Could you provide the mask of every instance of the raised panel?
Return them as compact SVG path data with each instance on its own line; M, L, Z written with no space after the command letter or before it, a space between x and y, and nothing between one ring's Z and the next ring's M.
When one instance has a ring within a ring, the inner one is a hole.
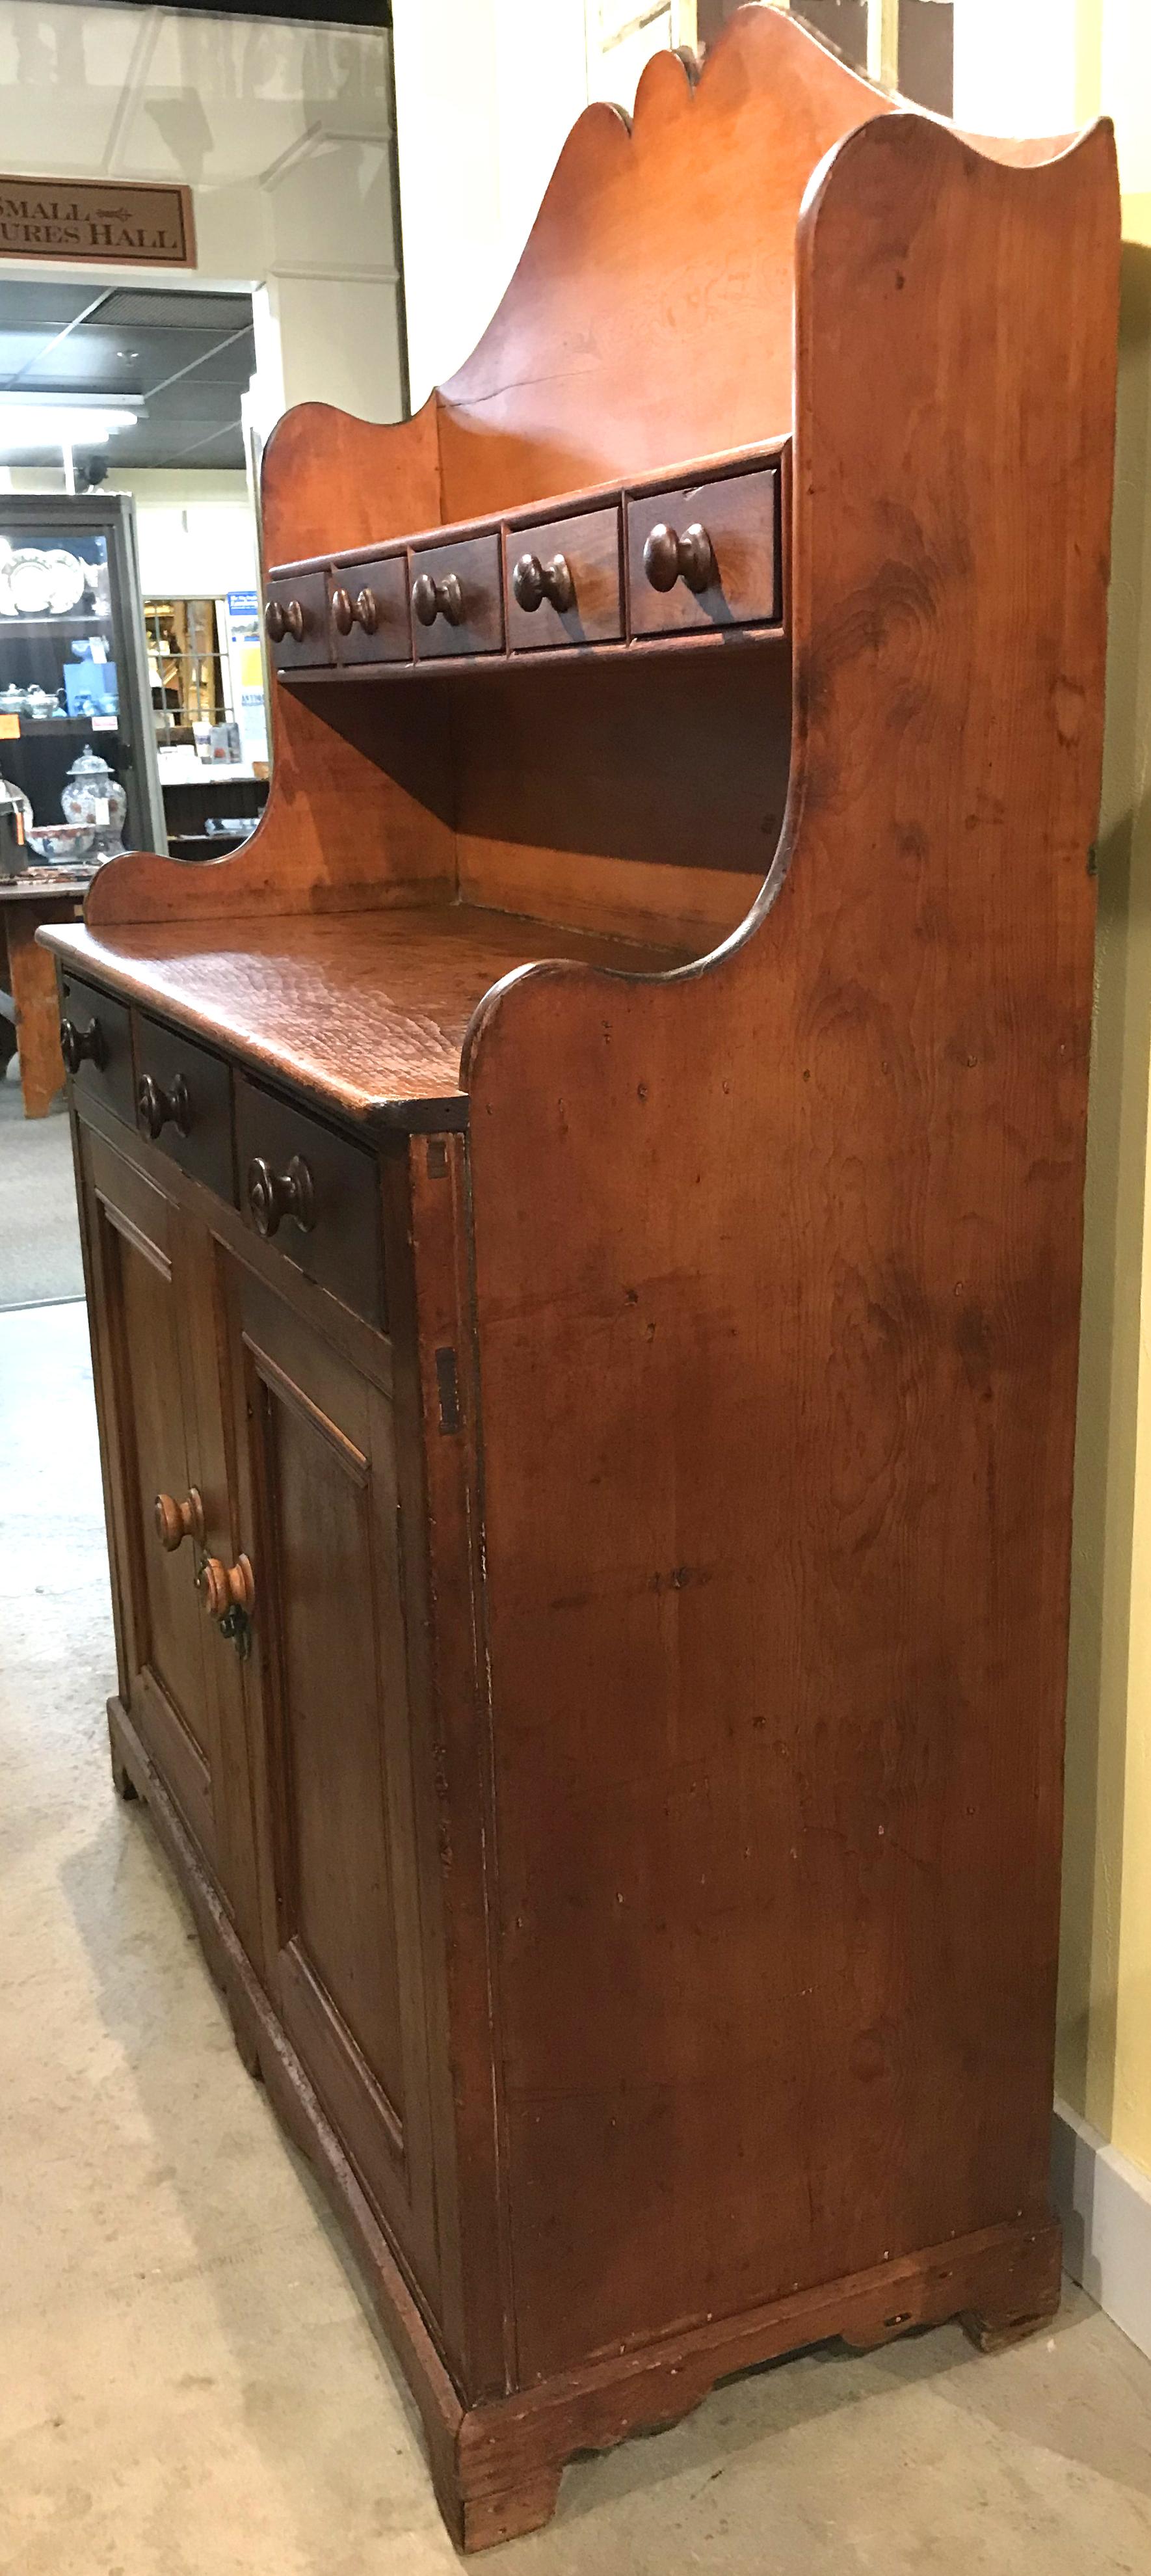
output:
M371 1469L363 1451L257 1358L278 1630L288 1882L282 1889L282 1933L297 1944L339 2012L378 2085L402 2117L403 2071L394 1940L381 1942L380 1929L394 1917L379 1709L383 1683L373 1547ZM318 1595L316 1569L327 1569Z
M238 1417L244 1425L241 1482L249 1482L256 1543L255 1685L260 1696L278 1958L275 1979L282 2019L365 2185L425 2288L434 2289L437 2275L428 2115L428 2084L392 1411L388 1399L255 1278L234 1271Z
M158 1493L183 1501L198 1478L182 1333L189 1293L177 1213L162 1192L95 1137L85 1136L82 1156L95 1287L94 1319L104 1428L116 1454L114 1548L129 1699L151 1749L201 1846L212 1857L217 1847L212 1797L213 1720L209 1678L205 1669L206 1623L195 1584L195 1553L191 1538L170 1554L159 1544L152 1513Z

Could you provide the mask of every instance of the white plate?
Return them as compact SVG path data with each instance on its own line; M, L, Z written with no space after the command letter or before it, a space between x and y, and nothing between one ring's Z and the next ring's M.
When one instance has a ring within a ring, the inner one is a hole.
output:
M14 613L21 616L43 616L51 612L51 578L47 558L39 550L28 548L18 551L5 569L6 586Z
M88 585L88 567L74 555L62 548L45 552L43 559L49 578L49 606L52 614L65 615L76 607Z

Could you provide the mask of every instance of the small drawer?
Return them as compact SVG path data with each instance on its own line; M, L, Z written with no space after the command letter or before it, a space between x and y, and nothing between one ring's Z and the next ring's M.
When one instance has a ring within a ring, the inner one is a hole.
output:
M178 1031L138 1014L136 1020L136 1121L138 1129L189 1174L234 1204L235 1190L231 1119L231 1074L227 1062Z
M623 633L619 508L609 507L518 530L510 529L505 534L509 649L516 651L619 640Z
M60 978L61 1006L61 1051L76 1091L101 1099L123 1121L134 1123L134 1086L130 1014L128 1006L66 972Z
M336 660L342 666L412 659L412 651L407 564L403 554L386 558L346 564L335 569L330 582L330 604Z
M242 1076L236 1076L236 1138L240 1204L248 1223L309 1277L374 1326L384 1327L385 1313L378 1171L374 1155Z
M631 499L628 504L628 549L631 633L641 635L779 621L781 615L778 530L778 473L761 467L741 475Z
M326 575L322 569L269 580L265 595L265 625L274 669L286 672L305 667L330 665L334 658L329 624Z
M493 535L413 552L410 558L412 629L416 660L493 653L503 649L503 628L498 537Z

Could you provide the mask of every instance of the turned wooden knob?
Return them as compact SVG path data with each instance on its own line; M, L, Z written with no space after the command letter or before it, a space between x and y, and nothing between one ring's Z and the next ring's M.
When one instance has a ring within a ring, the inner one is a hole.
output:
M283 1173L277 1173L263 1156L258 1156L248 1165L247 1194L249 1208L257 1232L267 1240L274 1236L284 1216L292 1218L302 1231L309 1231L314 1222L314 1192L311 1171L302 1157L294 1156Z
M204 1608L216 1620L224 1620L230 1611L239 1610L250 1613L254 1605L255 1588L253 1570L247 1556L242 1553L234 1565L228 1567L220 1558L206 1557L195 1578Z
M188 1136L191 1126L191 1102L185 1078L178 1073L166 1090L150 1075L141 1076L137 1089L137 1116L142 1130L153 1140L158 1139L166 1123L173 1123L181 1136Z
M426 573L417 576L411 591L411 605L417 620L429 629L440 615L453 627L463 623L464 608L461 587L456 575L450 572L440 581Z
M364 634L371 635L376 631L378 620L378 604L374 593L367 587L360 590L354 601L344 587L336 587L332 594L332 613L339 634L345 637L350 634L354 624L359 624Z
M270 597L265 606L265 625L268 638L275 644L281 642L289 632L296 642L302 641L307 621L301 601L292 597L285 603Z
M649 585L658 592L670 592L680 578L695 594L706 590L717 578L714 550L706 530L698 521L679 534L666 523L658 522L650 531L643 549L643 569Z
M61 1021L59 1031L61 1054L69 1074L76 1075L83 1060L90 1060L99 1070L107 1062L107 1046L103 1031L98 1019L94 1017L84 1029L67 1017Z
M574 580L568 561L561 551L545 562L529 551L516 560L512 575L513 594L519 606L528 613L534 613L546 598L560 614L573 607L575 596Z
M155 1530L161 1546L167 1552L175 1552L189 1536L202 1545L204 1536L204 1515L200 1493L193 1487L182 1502L177 1503L173 1497L163 1492L157 1495L153 1508Z

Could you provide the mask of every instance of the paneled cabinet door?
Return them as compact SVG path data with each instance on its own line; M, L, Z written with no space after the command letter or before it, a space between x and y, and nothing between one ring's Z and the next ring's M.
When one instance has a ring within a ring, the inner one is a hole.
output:
M429 2127L428 2073L393 1420L390 1398L253 1275L234 1263L230 1296L241 1523L252 1530L255 1597L250 1681L259 1698L276 1922L274 1983L283 2022L347 2152L415 2279L434 2304L438 2287Z
M164 1192L94 1132L80 1126L80 1164L92 1289L91 1308L98 1398L109 1477L107 1493L122 1687L130 1715L216 1875L222 1875L213 1774L220 1770L219 1719L208 1656L212 1642L195 1579L200 1550L197 1503L204 1486L196 1412L191 1334L194 1305L194 1251L187 1222ZM170 1519L165 1546L157 1521L158 1496L188 1525L184 1536Z

